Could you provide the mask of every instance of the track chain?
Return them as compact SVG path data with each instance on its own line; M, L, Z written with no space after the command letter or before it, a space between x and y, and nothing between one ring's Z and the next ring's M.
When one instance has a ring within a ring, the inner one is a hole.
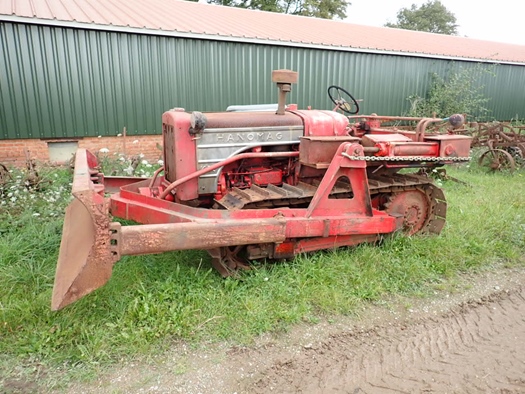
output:
M429 202L428 218L420 232L437 234L441 231L445 224L446 211L447 205L443 191L432 183L431 179L427 175L405 174L395 174L387 176L369 176L369 188L372 198L381 194L392 195L412 190L418 190L426 194ZM257 209L284 206L292 206L307 205L317 190L315 185L300 183L299 185L279 191L278 189L283 189L275 186L261 190L258 186L243 190L241 194L233 190L223 202L225 209ZM351 198L352 192L348 184L338 184L334 188L331 194L340 198Z
M362 160L371 162L374 161L383 161L400 162L404 161L427 162L467 162L471 160L471 157L439 157L417 156L387 156L383 157L377 156L352 156L347 154L343 152L341 155L351 160Z

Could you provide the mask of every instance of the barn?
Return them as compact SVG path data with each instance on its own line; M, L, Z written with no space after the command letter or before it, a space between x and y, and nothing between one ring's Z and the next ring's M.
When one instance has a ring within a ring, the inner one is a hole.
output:
M161 115L167 109L181 107L187 110L220 111L233 104L259 104L276 102L277 91L270 78L271 70L285 68L299 71L299 80L289 99L300 107L331 109L326 92L327 87L334 84L344 87L359 99L363 99L361 113L401 115L409 109L408 95L424 96L429 86L431 72L443 75L458 68L491 68L492 73L481 73L479 78L485 95L491 98L488 104L491 118L503 120L525 118L525 47L452 36L351 24L343 22L264 12L175 0L82 0L19 0L0 2L0 163L23 163L26 152L40 161L65 161L77 147L102 148L131 154L142 153L151 158L161 155L155 144L160 143Z

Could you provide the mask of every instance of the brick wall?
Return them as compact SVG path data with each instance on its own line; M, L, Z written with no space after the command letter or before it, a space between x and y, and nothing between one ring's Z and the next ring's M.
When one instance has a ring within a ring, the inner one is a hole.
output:
M140 136L114 137L89 137L77 139L42 140L36 139L0 140L0 163L9 166L25 166L26 158L26 152L28 152L31 159L35 159L38 163L61 164L65 164L65 162L54 162L50 159L49 146L56 142L77 142L79 148L85 148L95 153L101 149L109 149L108 155L116 154L116 156L121 153L128 156L143 154L145 159L149 161L156 161L162 157L162 151L157 147L162 145L162 138L159 134L152 136Z

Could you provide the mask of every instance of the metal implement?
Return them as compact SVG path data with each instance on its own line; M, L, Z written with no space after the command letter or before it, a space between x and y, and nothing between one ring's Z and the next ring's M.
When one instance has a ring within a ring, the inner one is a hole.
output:
M271 75L279 90L279 103L276 111L208 113L188 113L178 108L163 114L163 143L164 167L150 179L138 179L106 177L99 172L96 157L84 148L77 151L72 192L75 200L67 207L52 299L52 310L60 309L104 285L111 277L113 266L123 255L137 255L189 249L208 250L212 265L224 276L249 267L248 261L258 259L288 259L300 253L376 241L396 231L439 234L445 225L446 203L444 194L427 176L400 172L406 168L429 169L469 160L471 137L446 133L429 132L428 127L444 119L410 118L418 124L412 129L385 126L382 122L398 117L358 116L347 117L336 111L298 110L296 105L285 105L286 95L297 80L297 73L280 69ZM140 223L126 226L110 221L110 215ZM336 110L347 108L340 98L336 103Z
M475 147L485 147L488 149L478 158L478 164L490 171L502 171L513 172L519 164L523 164L525 157L525 126L513 126L508 123L493 122L491 123L483 123L475 124L472 133L473 138L472 145Z

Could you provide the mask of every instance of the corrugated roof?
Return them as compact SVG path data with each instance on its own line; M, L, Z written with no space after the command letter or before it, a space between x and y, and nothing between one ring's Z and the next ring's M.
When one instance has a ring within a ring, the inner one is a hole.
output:
M155 34L190 36L212 39L255 42L266 44L325 47L332 49L355 50L370 52L406 53L410 55L464 59L481 59L496 62L525 64L525 46L443 35L397 29L357 25L344 22L258 11L177 0L0 0L0 20L9 21L47 24L106 30L124 30Z

